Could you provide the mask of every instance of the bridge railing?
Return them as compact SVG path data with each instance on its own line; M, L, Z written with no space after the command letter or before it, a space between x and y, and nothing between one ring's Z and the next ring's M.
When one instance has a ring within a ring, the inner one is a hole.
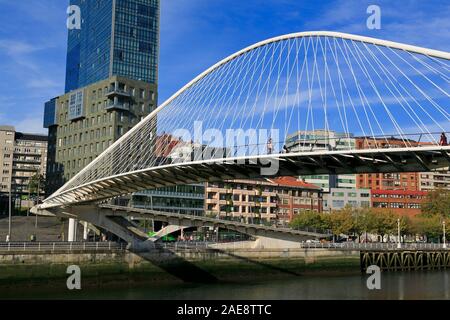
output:
M402 243L399 248L397 243L362 243L349 242L345 243L300 243L300 248L318 248L331 249L364 250L396 250L400 249L405 250L432 250L445 249L450 250L450 247L444 248L444 244L428 243Z
M357 149L361 150L424 147L438 145L440 136L442 132L428 132L426 133L407 133L400 135L353 136L353 135L333 137L335 136L325 136L309 137L315 135L311 133L298 134L292 137L275 141L258 141L260 143L236 145L230 147L196 150L193 145L191 157L185 154L182 158L172 159L170 154L167 160L161 164L174 163L182 163L188 161L193 161L228 158L228 157L266 155L271 154L322 151L353 150ZM450 132L443 132L448 135ZM359 141L357 146L355 141Z
M125 250L127 244L114 242L0 242L0 254L10 252L44 252L48 253L73 252L85 252L108 251L120 251Z
M444 248L443 244L429 243L402 243L399 250L397 243L355 243L351 242L345 243L317 243L299 242L297 249L321 249L344 250L363 250L372 251L411 250L413 251L418 250L450 250L450 247ZM180 242L166 243L158 243L159 248L174 250L203 249L211 248L211 245L226 244L228 245L227 250L242 249L248 249L247 241L218 242L204 241L178 241Z
M87 252L107 251L114 252L126 250L126 244L115 242L8 242L0 242L0 254L6 254L9 252L43 252L48 253ZM318 243L298 242L298 248L313 249L355 250L381 251L399 250L398 246L397 243L356 243L352 242L344 243ZM221 243L222 242L199 241L179 241L181 242L163 243L158 244L159 248L174 250L201 249L207 249L212 245ZM401 243L400 250L450 250L450 246L444 248L444 244L428 243ZM243 241L235 241L229 249L233 249L248 248L243 245Z

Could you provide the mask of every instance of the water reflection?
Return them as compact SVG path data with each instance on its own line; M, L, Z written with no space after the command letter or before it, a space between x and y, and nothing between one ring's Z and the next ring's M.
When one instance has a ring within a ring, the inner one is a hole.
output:
M0 289L0 298L21 299L26 298L55 299L53 298L68 299L180 299L275 299L289 300L298 299L302 300L311 299L407 299L450 299L450 271L438 271L434 272L417 272L381 273L381 290L367 290L366 281L369 275L362 274L340 275L304 275L282 280L272 280L250 283L233 282L212 284L185 284L163 285L148 285L136 287L117 287L105 289L98 288L84 289L79 292L70 292L65 290L55 291L39 288L27 289L25 293L17 287L14 291Z

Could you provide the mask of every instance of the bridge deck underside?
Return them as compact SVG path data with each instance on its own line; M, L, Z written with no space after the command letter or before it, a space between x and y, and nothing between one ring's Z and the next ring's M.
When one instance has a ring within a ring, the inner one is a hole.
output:
M52 196L45 201L43 207L77 204L104 200L142 190L175 185L205 182L212 182L233 179L248 179L275 176L290 176L324 174L381 173L406 172L423 172L450 166L450 147L433 147L388 149L318 152L272 155L257 157L209 160L156 167L106 178L88 183L79 187L68 190ZM264 172L272 172L264 169L277 167L279 168L273 173L264 176Z

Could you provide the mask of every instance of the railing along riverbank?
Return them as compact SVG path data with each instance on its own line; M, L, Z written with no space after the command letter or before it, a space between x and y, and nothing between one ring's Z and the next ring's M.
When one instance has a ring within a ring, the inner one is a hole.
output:
M413 251L420 250L450 250L450 246L447 245L445 248L443 244L429 243L402 243L399 249L398 243L357 243L353 242L339 243L313 243L299 242L297 247L292 247L289 249L321 249L344 250L382 251L409 250ZM227 244L227 250L240 249L249 249L248 241L222 242L211 242L179 241L181 242L165 243L160 243L159 247L166 249L172 249L176 250L181 249L205 249L210 248L214 245Z
M104 252L107 251L111 252L116 251L123 251L127 248L125 243L109 242L0 242L0 254L5 254L9 252L36 252L55 253L78 252L96 252L100 251Z
M0 242L0 254L11 252L48 252L52 253L57 252L85 252L108 251L124 251L127 247L127 243L111 242ZM408 250L412 251L433 250L450 250L450 246L441 244L431 243L402 243L399 248L397 243L356 243L352 242L344 243L309 243L299 242L297 249L319 249L342 250L382 251L389 251ZM227 250L240 249L250 249L247 241L223 242L212 242L180 241L181 242L163 243L158 243L157 247L170 250L203 249L214 248L212 245L227 244ZM290 249L296 249L291 247Z

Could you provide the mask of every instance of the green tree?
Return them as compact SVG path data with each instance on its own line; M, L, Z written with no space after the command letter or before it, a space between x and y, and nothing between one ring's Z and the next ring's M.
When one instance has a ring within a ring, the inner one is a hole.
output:
M367 233L374 232L376 228L375 219L376 219L375 214L375 212L370 208L364 208L360 209L354 210L353 219L354 217L354 230L355 234L357 234L361 242L361 237L364 232L367 236Z
M355 227L355 220L353 214L353 209L351 206L347 206L341 210L337 211L331 213L330 218L330 228L333 234L338 236L342 234L348 235L354 231Z
M383 241L385 235L389 235L395 233L395 232L397 228L397 216L391 211L387 211L383 210L381 211L377 211L374 215L374 227L373 231L381 236Z
M428 217L435 216L445 217L450 218L450 190L442 189L439 189L428 192L427 196L422 206L422 211L423 215Z
M413 221L413 229L416 234L420 234L426 236L427 240L436 239L441 237L443 232L442 223L442 218L436 215L432 216L420 216L416 217Z
M300 212L290 223L290 227L294 228L307 228L326 229L327 227L326 219L323 214L320 214L316 212L307 210L309 211Z
M42 193L45 188L46 182L45 178L42 174L38 173L37 173L34 175L29 179L28 186L30 193L31 194L35 194L37 195Z
M414 230L412 218L411 218L407 216L398 216L398 217L400 220L400 230L403 236L404 235L413 235L415 234L415 230Z

